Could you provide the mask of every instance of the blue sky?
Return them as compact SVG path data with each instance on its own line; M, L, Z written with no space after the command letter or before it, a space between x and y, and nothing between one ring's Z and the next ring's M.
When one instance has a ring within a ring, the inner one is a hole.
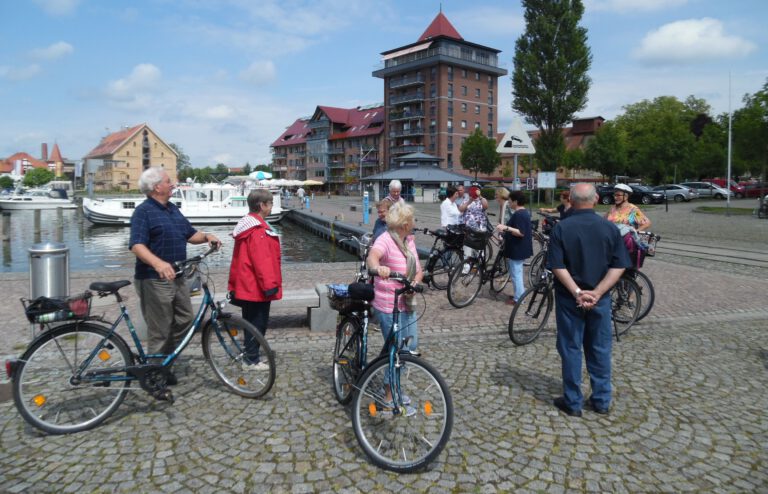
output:
M317 105L352 107L383 102L383 81L370 75L380 64L380 52L415 42L441 9L466 40L502 50L499 62L511 73L515 41L524 30L523 9L517 0L277 0L114 0L2 0L0 14L0 158L22 150L39 157L41 142L58 143L65 157L79 160L109 132L146 122L168 142L179 144L197 166L258 164L270 162L269 144L298 117L311 115ZM742 95L758 91L768 79L767 0L585 0L586 12L581 24L587 28L593 57L589 103L577 116L616 117L625 105L663 95L705 98L716 114L729 111L729 72L732 109L740 108ZM511 109L511 82L508 76L499 82L499 129L504 132L515 116Z

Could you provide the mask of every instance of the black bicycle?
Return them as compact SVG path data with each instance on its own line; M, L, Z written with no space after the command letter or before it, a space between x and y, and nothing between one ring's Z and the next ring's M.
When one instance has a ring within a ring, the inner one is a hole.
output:
M509 282L508 263L503 254L503 247L501 241L493 263L489 264L485 246L489 245L487 238L494 234L492 229L486 232L466 231L464 245L473 249L476 255L471 257L465 257L460 266L451 273L447 293L449 302L456 308L462 308L471 304L476 298L484 284L490 281L491 292L497 294L501 292Z
M547 256L549 241L549 236L552 230L559 220L557 217L544 213L538 212L543 218L540 223L538 220L532 220L532 234L533 238L539 245L539 251L527 264L529 265L528 278L528 286L532 286L538 282L542 277L542 275L546 268Z
M434 241L424 268L423 282L438 290L444 290L448 288L450 276L454 269L460 265L463 259L463 246L464 228L460 225L450 226L435 230L423 229L423 233L434 237Z

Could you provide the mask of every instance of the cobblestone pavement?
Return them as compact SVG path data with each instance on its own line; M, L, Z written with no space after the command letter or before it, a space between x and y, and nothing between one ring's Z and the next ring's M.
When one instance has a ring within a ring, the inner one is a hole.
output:
M759 270L741 273L719 263L694 266L660 254L644 268L656 285L657 299L651 315L614 346L614 406L607 418L587 411L581 419L566 417L551 406L551 399L560 393L560 363L551 333L524 347L514 347L505 332L510 309L485 290L473 306L460 310L451 307L442 291L425 294L426 311L420 322L421 350L447 379L455 401L455 425L447 448L424 473L395 475L370 465L356 441L348 412L334 400L331 388L332 334L307 331L302 314L276 313L267 336L278 357L278 378L266 399L246 400L226 391L203 360L195 341L180 367L174 405L153 400L141 391L131 393L110 420L92 431L66 436L45 436L24 423L10 401L0 403L0 492L425 492L650 492L768 492L768 395L768 347L766 340L768 278ZM26 276L5 275L3 281L10 307L1 309L7 326L0 347L1 355L18 355L30 335L15 302L28 289ZM349 280L353 264L285 266L287 288ZM84 288L94 273L73 273L73 291ZM226 273L218 269L212 276L220 290L225 284ZM374 332L371 343L378 346L381 337Z

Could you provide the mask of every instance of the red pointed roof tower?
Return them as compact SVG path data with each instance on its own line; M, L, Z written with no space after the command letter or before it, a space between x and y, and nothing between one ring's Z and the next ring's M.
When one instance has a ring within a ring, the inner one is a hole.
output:
M398 158L411 153L425 153L437 157L441 167L462 172L460 161L461 144L477 127L488 137L495 137L498 119L498 78L507 74L507 70L500 66L498 58L499 50L465 40L441 10L416 42L381 53L383 66L371 74L384 80L384 137L384 169L391 169L399 166Z

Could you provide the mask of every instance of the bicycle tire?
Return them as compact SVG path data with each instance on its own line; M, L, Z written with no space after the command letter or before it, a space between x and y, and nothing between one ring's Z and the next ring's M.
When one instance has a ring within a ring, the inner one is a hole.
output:
M429 465L442 451L450 438L453 422L453 406L451 394L444 379L432 366L422 359L408 354L400 354L401 367L397 371L402 392L408 394L411 400L410 408L416 412L410 416L406 413L395 415L384 403L384 376L389 370L389 355L376 359L363 374L355 393L352 410L353 428L358 442L368 457L378 467L401 473L413 472Z
M518 346L526 345L536 340L544 328L548 324L553 307L553 290L545 283L539 283L526 290L518 300L511 313L508 325L508 331L511 341Z
M333 372L333 388L336 399L340 404L345 405L352 400L355 384L362 371L360 353L362 347L361 342L361 325L357 318L346 316L338 326L336 332L336 340L334 349Z
M546 268L546 251L542 250L533 257L529 265L528 278L529 286L533 287L541 281L543 274Z
M623 335L633 326L637 319L642 303L640 292L637 284L634 280L621 277L611 291L611 300L612 318L615 334L619 336Z
M130 382L125 368L134 364L133 356L124 340L117 334L110 335L106 343L93 359L85 372L113 369L124 369L111 375L114 380L74 380L73 372L109 333L109 329L93 323L77 322L52 329L37 337L23 354L14 373L13 382L13 394L15 406L25 420L33 426L50 434L62 434L78 432L90 429L102 423L117 409L126 396Z
M502 252L498 252L492 270L492 274L490 282L490 288L493 293L497 294L502 292L509 282L509 268L507 260L504 256Z
M476 298L479 293L483 283L482 265L478 259L468 258L451 274L447 295L450 303L457 308L462 308L471 304Z
M655 302L655 289L649 277L640 271L636 271L636 275L634 280L637 284L640 291L641 303L641 307L636 321L640 321L648 315L653 307Z
M454 269L460 265L462 260L462 256L459 250L447 249L438 251L431 270L431 283L434 288L438 290L443 290L447 289L450 281L450 276Z
M202 337L203 353L205 358L220 381L236 394L248 398L258 398L269 392L273 385L276 377L275 356L267 341L258 329L241 317L231 314L221 313L215 322L209 319L204 328ZM245 347L245 340L247 334L259 345L258 362L266 364L268 368L264 369L252 362L246 362Z

